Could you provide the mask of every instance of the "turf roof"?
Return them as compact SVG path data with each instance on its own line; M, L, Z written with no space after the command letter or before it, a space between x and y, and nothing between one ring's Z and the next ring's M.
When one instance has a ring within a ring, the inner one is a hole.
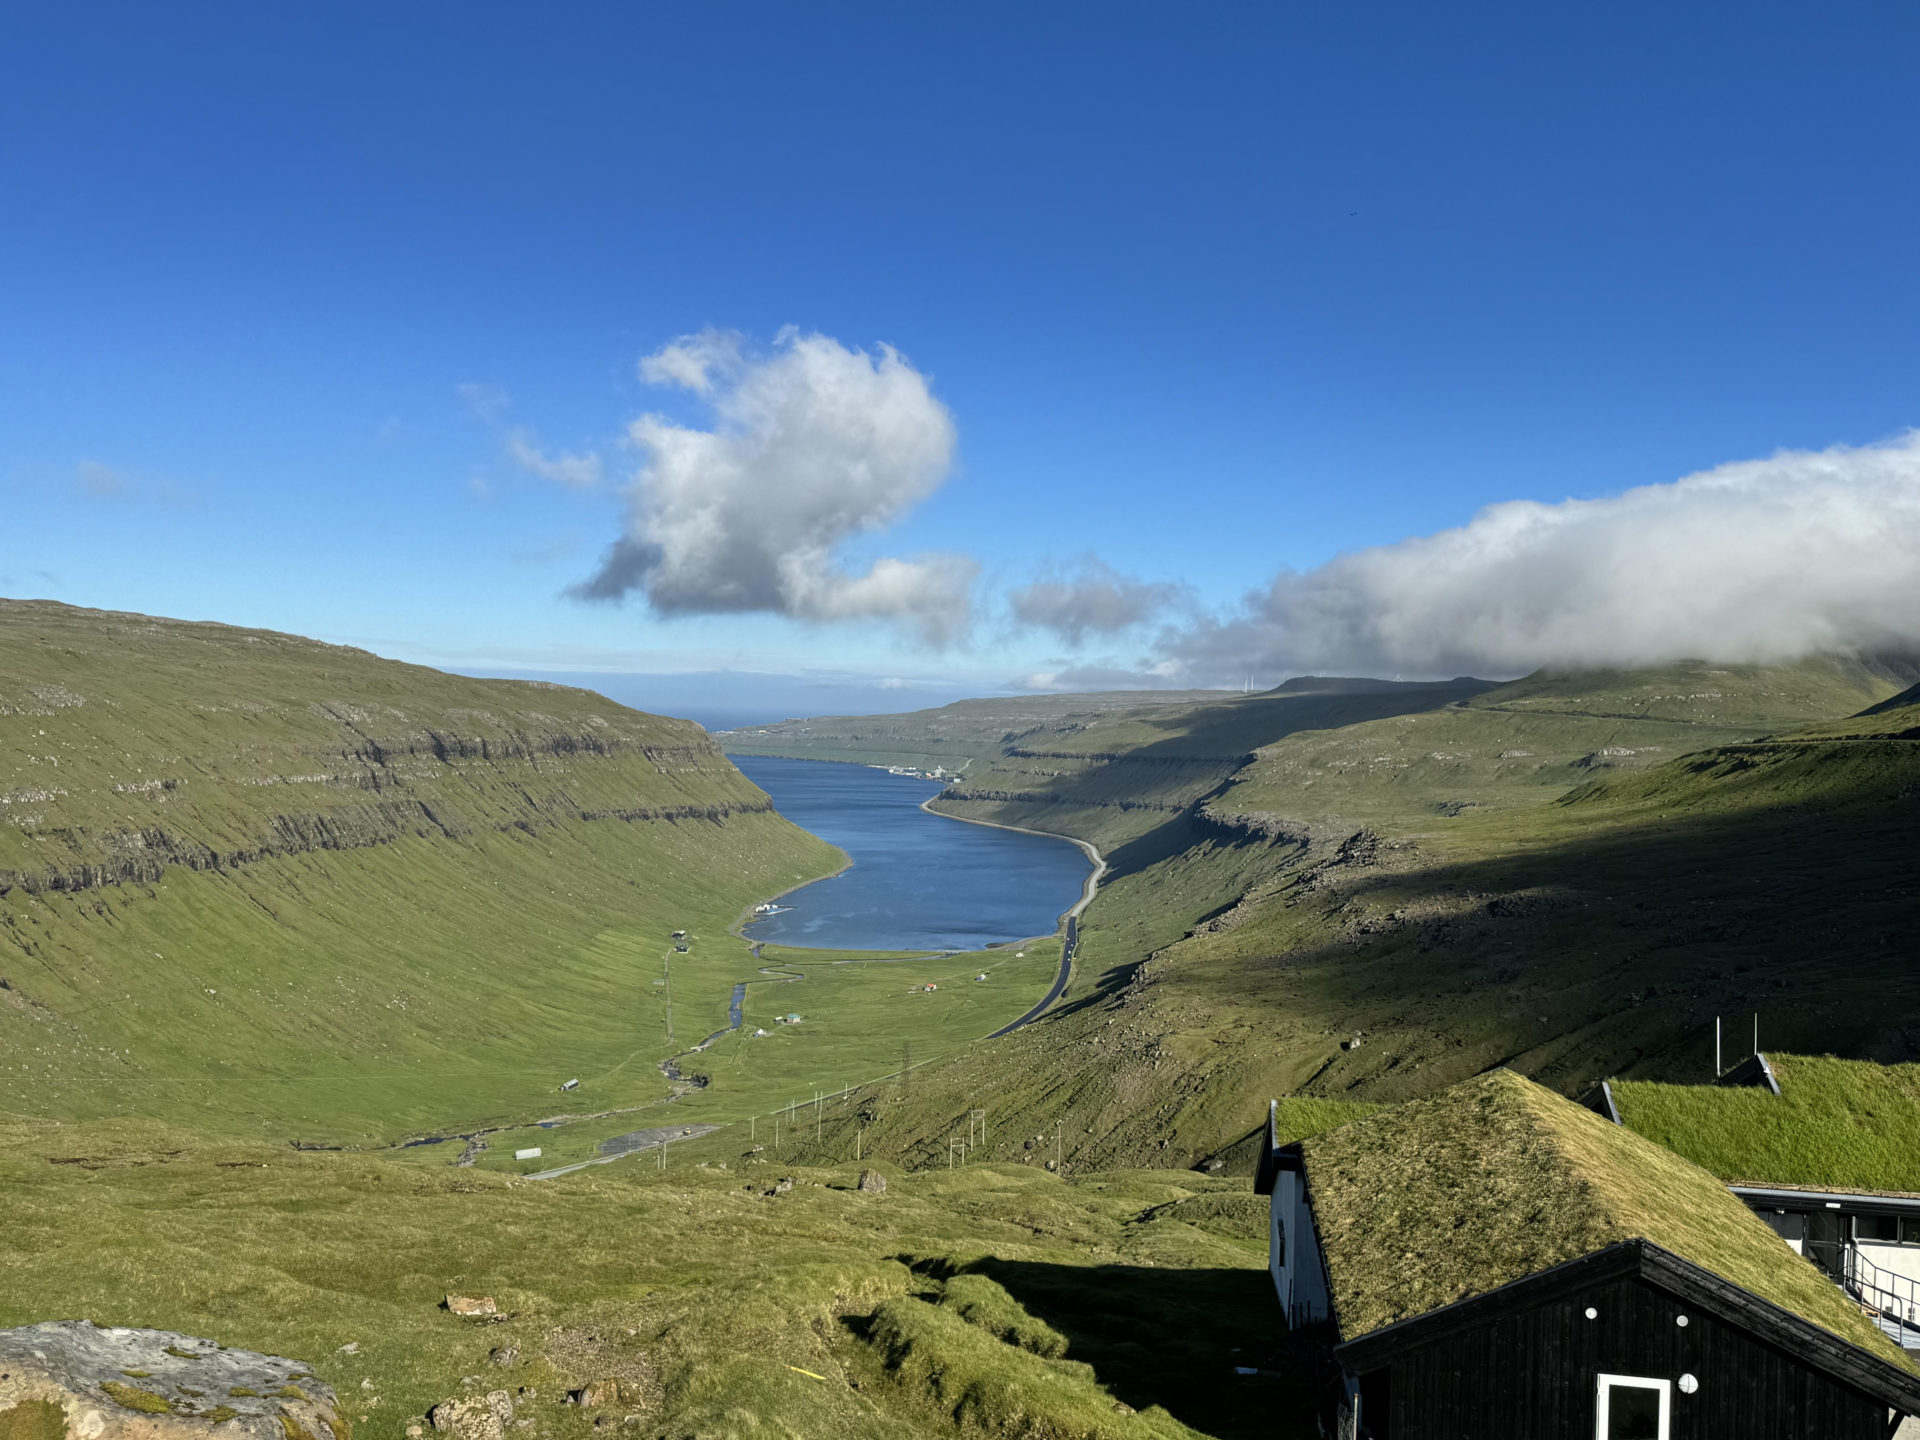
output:
M1769 1053L1768 1058L1781 1089L1779 1096L1760 1088L1613 1081L1611 1087L1623 1124L1734 1183L1907 1194L1920 1193L1920 1066Z
M1306 1175L1341 1335L1347 1341L1630 1239L1645 1239L1910 1372L1914 1367L1834 1286L1784 1244L1716 1179L1685 1159L1509 1071L1499 1070L1302 1142Z

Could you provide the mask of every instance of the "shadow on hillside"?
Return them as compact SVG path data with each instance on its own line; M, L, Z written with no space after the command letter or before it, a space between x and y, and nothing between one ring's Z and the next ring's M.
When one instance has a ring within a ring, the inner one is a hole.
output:
M1091 1365L1103 1387L1136 1411L1158 1404L1185 1424L1221 1440L1315 1434L1313 1419L1318 1338L1304 1344L1286 1332L1268 1274L1262 1269L1190 1269L1119 1265L1086 1267L988 1257L962 1268L999 1283L1027 1312L1060 1332L1068 1340L1067 1358ZM1262 1372L1251 1377L1235 1373L1237 1365Z
M1188 753L1219 755L1256 748L1299 731L1325 729L1439 709L1499 688L1504 683L1465 677L1445 681L1415 682L1317 677L1303 677L1274 689L1171 715L1144 715L1137 723L1169 733L1168 741L1154 742L1135 753L1151 755L1163 746L1185 747Z
M1758 1012L1763 1048L1845 1053L1886 1060L1920 1058L1920 972L1912 963L1920 916L1920 823L1911 773L1886 775L1879 790L1848 781L1827 795L1707 814L1641 808L1608 817L1600 794L1592 827L1569 830L1548 845L1486 836L1492 854L1407 870L1362 871L1315 903L1338 932L1277 955L1245 954L1205 983L1232 984L1250 1003L1294 1007L1382 1035L1380 1043L1335 1058L1314 1091L1385 1098L1497 1063L1510 1063L1563 1088L1577 1089L1607 1073L1696 1080L1711 1076L1714 1017L1729 1021L1727 1058L1743 1058L1751 1015ZM1711 757L1674 762L1674 774L1705 774ZM1365 908L1339 909L1351 897Z
M1046 806L1055 804L1157 810L1185 819L1184 810L1227 779L1261 747L1302 731L1323 730L1436 710L1497 688L1497 683L1465 678L1445 682L1320 681L1159 715L1139 717L1135 723L1166 736L1103 758L1122 761L1123 768L1101 765L1052 777L1021 789L1018 801L983 799L974 803ZM1047 829L1045 815L1021 814L1019 823ZM1045 748L1025 752L1016 744L1006 753L1054 754ZM1158 773L1159 785L1146 785L1141 777ZM1078 757L1086 752L1069 747L1058 754Z

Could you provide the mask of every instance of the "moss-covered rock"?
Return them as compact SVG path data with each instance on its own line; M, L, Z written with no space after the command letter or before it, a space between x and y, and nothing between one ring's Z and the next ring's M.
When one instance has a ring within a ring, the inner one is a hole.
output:
M347 1427L337 1414L335 1394L296 1360L222 1347L214 1341L161 1330L99 1327L82 1319L0 1330L0 1440L194 1440L217 1433L226 1440L307 1440L318 1435L347 1440ZM209 1394L227 1398L208 1403Z

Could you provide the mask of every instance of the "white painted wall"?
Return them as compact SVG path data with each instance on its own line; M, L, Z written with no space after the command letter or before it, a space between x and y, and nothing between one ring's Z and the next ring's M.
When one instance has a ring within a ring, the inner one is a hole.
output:
M1291 1323L1296 1313L1302 1321L1325 1319L1331 1311L1312 1213L1301 1175L1284 1170L1278 1174L1270 1200L1269 1268L1281 1307Z
M1289 1177L1279 1176L1270 1198L1270 1241L1269 1270L1284 1314L1288 1303L1284 1246L1285 1226L1284 1204L1280 1182Z
M1879 1268L1912 1280L1920 1287L1920 1246L1890 1245L1856 1241L1860 1254Z

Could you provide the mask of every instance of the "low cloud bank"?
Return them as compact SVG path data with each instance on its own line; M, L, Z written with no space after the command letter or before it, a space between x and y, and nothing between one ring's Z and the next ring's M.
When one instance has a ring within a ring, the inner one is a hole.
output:
M1120 573L1091 553L1082 557L1073 573L1038 580L1010 592L1009 601L1015 620L1021 625L1052 631L1076 649L1091 635L1111 635L1133 628L1158 614L1182 594L1182 586L1143 582Z
M876 619L901 623L929 645L947 645L967 631L977 561L950 553L876 560L863 571L848 568L839 552L848 542L896 522L945 482L956 442L953 421L922 375L889 346L873 356L824 336L788 330L763 355L750 354L740 336L713 331L681 338L640 361L639 376L649 384L679 387L703 398L712 409L711 429L693 428L652 413L634 422L627 433L645 460L628 491L628 523L594 575L574 589L581 598L612 600L637 592L661 615L763 612L814 621Z
M1543 666L1635 666L1693 657L1729 663L1782 661L1822 650L1920 650L1920 431L1882 445L1777 453L1598 500L1493 504L1459 528L1344 555L1307 572L1283 572L1232 616L1164 630L1140 672L1164 681L1171 672L1187 683L1233 683L1250 672L1269 682L1291 672L1511 676Z

